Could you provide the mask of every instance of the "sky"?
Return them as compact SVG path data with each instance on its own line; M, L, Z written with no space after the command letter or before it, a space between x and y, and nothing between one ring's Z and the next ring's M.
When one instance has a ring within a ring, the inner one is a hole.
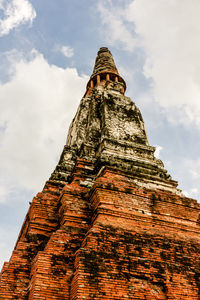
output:
M36 193L40 192L56 166L66 140L69 125L76 112L79 103L84 94L86 85L92 70L97 52L100 47L108 47L113 55L120 74L127 83L126 95L130 97L141 110L147 130L150 145L157 147L156 154L164 163L165 167L175 180L179 181L179 187L186 196L200 200L199 182L200 176L200 21L200 0L58 0L0 0L0 267L4 261L8 261L16 241L30 203Z

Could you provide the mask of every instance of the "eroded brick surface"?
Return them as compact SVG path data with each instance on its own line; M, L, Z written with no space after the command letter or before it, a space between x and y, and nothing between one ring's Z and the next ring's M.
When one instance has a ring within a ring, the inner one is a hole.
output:
M110 53L107 48L100 48L93 73L87 85L87 90L69 130L68 138L59 162L49 181L45 185L44 189L32 201L10 261L4 264L0 277L0 299L41 300L54 299L58 300L95 299L194 300L200 299L200 206L196 200L185 197L177 187L177 182L173 181L165 169L163 163L154 157L155 148L149 145L141 113L134 103L124 95L126 86L124 80L120 77Z

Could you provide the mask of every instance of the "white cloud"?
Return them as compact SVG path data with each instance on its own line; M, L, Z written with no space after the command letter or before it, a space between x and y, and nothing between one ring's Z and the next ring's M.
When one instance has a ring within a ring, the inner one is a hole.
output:
M4 203L7 195L8 193L8 192L5 186L1 185L0 186L0 203Z
M200 158L197 157L196 159L188 158L183 159L180 166L182 167L180 170L180 172L185 173L185 177L187 178L187 182L185 182L184 186L184 190L183 192L186 196L197 199L200 199L200 192L198 188L199 184L200 174Z
M151 92L153 98L161 104L166 110L168 119L186 124L192 122L200 128L200 62L199 58L200 48L200 41L199 37L200 33L200 0L183 0L164 1L156 0L135 0L123 2L107 1L102 2L98 5L102 18L102 23L107 26L104 33L113 45L118 46L119 42L127 50L132 51L139 46L146 54L146 59L144 64L143 73L145 77L152 80ZM112 4L112 10L108 9Z
M63 55L69 58L73 56L74 54L74 49L72 47L68 46L64 45L66 46L61 46L60 50Z
M12 29L17 27L22 24L24 24L28 22L31 24L33 20L36 16L36 12L31 3L27 0L12 0L8 1L0 0L0 9L3 10L4 15L4 19L0 19L0 36L2 36L8 34Z
M189 169L189 173L193 180L199 180L200 178L200 158L195 160L191 159L187 159L185 162L185 164L188 171Z
M110 45L114 44L119 46L123 45L126 50L131 51L133 50L136 45L136 40L132 34L133 33L130 29L130 27L126 23L124 17L124 10L117 6L111 1L107 1L103 0L105 1L99 1L98 4L98 10L100 13L100 15L102 23L106 28L106 30L102 30L102 35L103 33L104 37Z
M193 194L197 194L198 193L198 189L196 188L192 188L191 191Z
M155 145L156 149L154 154L156 158L160 159L160 153L163 148L162 146L157 145L156 146Z
M85 87L88 77L86 76L79 76L76 69L72 68L63 69L53 65L49 65L41 54L33 51L32 55L32 59L27 60L19 56L17 61L12 61L10 68L15 70L10 81L0 85L0 92L1 96L0 109L1 145L0 151L2 177L7 190L12 184L18 184L22 188L30 189L34 191L38 191L51 174L57 162L66 138L68 128L80 100L84 93Z
M15 228L13 228L7 224L8 227L6 228L0 228L0 250L1 258L2 258L7 261L9 260L9 256L11 255L11 252L13 249L16 237L16 235ZM0 272L3 265L4 261L2 260L0 260ZM9 231L9 235L8 233Z
M186 191L187 190L183 191L183 194L187 197L194 198L192 197L197 197L198 193L198 189L197 188L194 188L190 189Z
M189 170L191 171L189 171L192 177L192 178L196 179L200 178L200 174L199 170L191 169Z

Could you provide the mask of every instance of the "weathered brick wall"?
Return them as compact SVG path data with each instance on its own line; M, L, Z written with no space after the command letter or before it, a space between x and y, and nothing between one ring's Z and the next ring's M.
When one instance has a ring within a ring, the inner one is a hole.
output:
M196 201L165 190L148 189L137 185L135 179L112 168L105 168L100 172L91 188L87 185L88 179L95 176L94 168L91 163L83 160L78 160L70 183L65 185L48 182L43 191L34 198L22 229L15 249L9 263L6 263L1 275L0 299L69 299L155 299L196 300L200 298L200 260L199 256L200 248L200 227L199 220L200 206Z
M175 299L200 299L199 281L200 265L199 251L200 247L200 234L198 221L199 211L199 205L193 200L164 191L155 191L139 188L135 185L131 179L111 171L105 169L103 176L98 178L92 192L90 200L93 208L93 224L82 244L82 248L76 253L75 270L76 277L72 281L73 294L71 299Z
M73 299L90 299L191 299L199 299L199 244L190 240L186 241L167 237L158 234L138 233L133 230L125 230L115 226L113 221L113 226L100 224L94 228L88 236L84 246L77 254L76 263L76 270L78 277L79 286Z
M30 273L32 262L38 252L43 250L49 238L58 226L58 218L57 209L60 192L63 188L63 184L54 182L47 182L42 193L38 193L36 197L33 199L21 230L18 240L9 262L4 264L0 277L0 299L25 299L30 280Z

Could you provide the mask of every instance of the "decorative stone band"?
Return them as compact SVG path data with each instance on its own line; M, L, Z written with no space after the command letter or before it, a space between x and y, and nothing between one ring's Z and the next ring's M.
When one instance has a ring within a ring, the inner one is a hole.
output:
M51 176L50 180L63 181L70 181L76 168L76 162L78 158L86 159L87 160L94 164L94 169L90 172L86 176L92 185L100 170L106 166L121 171L130 176L141 186L145 186L149 188L157 188L167 190L181 195L181 191L177 187L177 182L171 179L171 177L164 168L162 161L156 159L153 155L155 148L150 146L143 145L139 145L135 143L127 143L127 145L108 139L104 139L101 143L96 151L92 145L84 143L78 155L75 154L74 150L67 148L62 156L62 159Z
M90 94L93 88L100 86L99 85L107 83L112 82L118 83L122 85L121 92L124 96L124 94L126 90L126 84L123 78L119 75L110 71L103 71L96 74L92 75L87 85L86 92L85 96L87 96L89 91Z

